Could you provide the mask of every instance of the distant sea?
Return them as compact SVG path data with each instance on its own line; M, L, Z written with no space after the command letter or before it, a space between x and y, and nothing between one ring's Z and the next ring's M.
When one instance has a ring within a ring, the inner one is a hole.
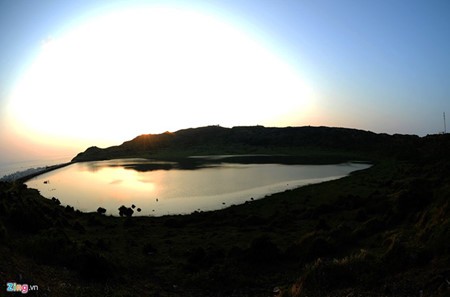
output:
M0 178L10 174L27 170L32 168L36 168L54 165L65 163L70 161L73 157L73 155L69 155L71 156L67 156L61 157L61 156L38 159L19 161L8 162L2 161L0 163Z

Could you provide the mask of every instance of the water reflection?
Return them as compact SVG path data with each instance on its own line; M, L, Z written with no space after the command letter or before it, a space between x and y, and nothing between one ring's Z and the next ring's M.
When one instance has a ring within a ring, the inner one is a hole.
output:
M368 168L368 164L350 163L335 165L305 165L220 163L224 161L205 162L188 160L184 163L138 159L123 159L119 160L100 161L77 163L37 177L27 182L28 186L38 189L47 198L56 197L65 205L71 205L83 211L94 211L100 206L107 209L107 214L118 215L118 208L122 205L130 206L134 204L143 210L139 215L157 215L190 213L198 209L203 210L219 209L232 204L238 204L273 193L311 183L319 182L343 177L353 171ZM47 179L51 183L44 183Z

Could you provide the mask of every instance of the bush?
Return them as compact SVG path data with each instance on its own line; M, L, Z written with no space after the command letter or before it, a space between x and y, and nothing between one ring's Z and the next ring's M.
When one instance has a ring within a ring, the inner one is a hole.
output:
M322 290L330 290L334 289L359 286L366 287L373 285L373 280L377 278L378 271L375 267L377 266L376 259L369 253L363 249L358 252L343 258L335 259L325 259L319 258L314 262L305 268L306 285L311 288L319 288Z
M317 237L312 241L310 249L310 255L314 257L319 257L330 256L335 253L336 249L336 247L328 240L322 237Z
M406 247L404 243L400 241L401 240L394 235L391 239L389 239L390 243L388 248L386 252L383 256L384 265L389 271L396 272L401 271L409 267L408 252Z
M74 260L78 263L77 265L77 269L81 277L87 280L104 281L113 276L113 265L109 262L100 254L89 251L85 252L82 252L76 256Z
M8 233L6 228L0 221L0 243L6 242L8 235Z
M404 186L407 188L398 193L396 197L396 208L398 213L403 217L410 213L418 211L426 207L433 199L433 192L430 190L433 188L429 181L422 179L417 179Z
M30 233L34 233L40 230L50 228L54 223L46 217L44 213L41 212L37 209L30 209L22 207L14 207L10 212L9 221L14 228L21 231Z
M311 261L320 257L330 257L338 251L336 245L329 240L323 237L320 232L311 232L306 234L297 242L288 247L285 253L286 257L293 261L298 261L307 262ZM335 236L338 241L342 242L343 241L340 237ZM343 234L340 232L336 234Z
M119 214L121 217L126 216L126 217L130 217L132 216L134 212L132 208L128 208L123 205L117 210L119 210Z
M51 198L52 202L53 202L57 205L60 205L61 203L59 199L55 197L53 197Z
M355 236L358 238L362 238L376 234L385 229L386 225L384 221L379 218L375 217L375 218L370 219L362 224L358 229L354 231Z
M203 266L201 265L205 262L206 254L205 250L201 247L198 247L194 249L187 252L187 261L189 265L196 267Z
M164 222L164 226L173 228L177 228L184 227L186 225L184 221L180 219L170 218Z
M106 213L106 209L102 207L100 207L97 209L97 213L102 215Z
M74 209L75 208L69 205L68 204L65 208L65 211L71 213L75 211Z
M103 225L101 221L102 220L100 220L95 216L90 215L88 216L87 225L90 226L101 226Z
M146 255L151 255L156 253L157 251L157 249L150 243L146 243L143 247L143 254Z
M73 229L80 233L82 233L82 234L86 232L86 230L84 226L78 221L76 221L73 226Z
M277 246L269 237L265 236L261 236L254 239L251 244L247 252L248 259L252 262L260 264L269 263L273 263L280 259L281 252Z
M42 263L49 264L56 264L65 265L67 260L67 256L73 253L74 245L68 237L65 232L60 229L50 229L38 235L28 238L20 247L26 254Z

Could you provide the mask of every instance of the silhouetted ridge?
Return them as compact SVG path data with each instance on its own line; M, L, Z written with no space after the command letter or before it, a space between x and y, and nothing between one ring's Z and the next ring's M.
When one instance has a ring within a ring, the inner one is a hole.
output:
M160 134L145 134L125 142L121 145L102 149L92 147L76 156L72 161L79 161L98 160L125 157L151 157L160 153L183 155L192 153L197 154L236 154L262 152L281 153L287 150L294 153L296 149L315 149L338 150L365 152L395 152L401 147L408 143L415 143L420 137L408 135L397 135L377 134L372 132L346 128L312 127L308 126L304 127L268 128L261 126L244 126L229 128L217 126L206 126L208 127L193 128L180 130L173 133L167 132Z

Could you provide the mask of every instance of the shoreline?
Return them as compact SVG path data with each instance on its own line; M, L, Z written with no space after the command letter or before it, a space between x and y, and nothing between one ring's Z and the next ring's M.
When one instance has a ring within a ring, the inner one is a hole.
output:
M448 226L446 202L448 178L444 175L448 157L432 156L410 161L385 160L378 162L368 170L358 171L345 178L277 193L250 203L213 211L158 217L117 217L77 211L45 198L38 191L17 185L0 183L1 205L5 215L0 217L0 239L7 243L0 254L0 259L9 264L4 273L7 278L14 280L19 272L45 290L47 284L64 282L67 286L56 286L52 293L62 296L81 295L90 290L90 296L104 296L106 290L135 295L188 296L265 296L276 286L286 291L300 282L305 294L318 296L325 292L337 296L347 296L351 293L369 296L382 296L389 290L394 296L413 296L422 290L429 295L444 296L447 284L442 276L447 277L449 258L446 242ZM409 197L417 198L428 197L417 201L424 204L411 205L404 200ZM417 225L416 218L428 218ZM431 236L424 237L425 232L431 232Z
M212 194L193 194L188 191L185 193L189 199L189 205L185 205L184 199L169 199L164 203L151 203L152 199L145 199L144 195L138 189L132 202L145 210L141 213L135 213L135 216L145 216L188 215L198 211L213 211L225 208L225 203L227 206L244 204L254 200L258 200L274 194L296 189L314 183L320 183L345 177L356 171L364 170L371 167L369 164L362 166L358 163L354 166L348 166L351 162L346 162L338 165L330 164L327 170L333 170L334 174L323 175L300 176L296 179L291 178L281 181L276 181L229 192L225 191L219 191ZM77 197L72 188L66 189L61 192L47 192L48 188L45 184L47 179L51 179L55 176L53 174L43 177L38 177L32 180L33 175L29 175L23 179L24 184L28 180L27 186L40 190L48 199L56 195L66 205L74 206L87 213L96 211L99 206L106 208L108 215L118 216L117 209L125 203L119 203L113 199L112 202L103 201L98 204L87 202L83 202L91 199ZM49 171L58 168L49 168L44 172L34 173L34 177ZM344 169L339 169L340 165L346 165ZM102 192L105 197L111 194ZM134 189L126 189L127 193ZM318 163L319 168L324 165ZM303 165L307 168L312 165ZM176 197L164 197L167 198L178 198ZM178 206L179 202L183 207ZM303 169L307 171L310 169Z
M47 166L41 170L31 173L19 178L14 180L14 182L24 183L37 176L47 173L51 171L65 167L70 165L74 163L75 162L67 162L65 163L57 164L55 165Z

